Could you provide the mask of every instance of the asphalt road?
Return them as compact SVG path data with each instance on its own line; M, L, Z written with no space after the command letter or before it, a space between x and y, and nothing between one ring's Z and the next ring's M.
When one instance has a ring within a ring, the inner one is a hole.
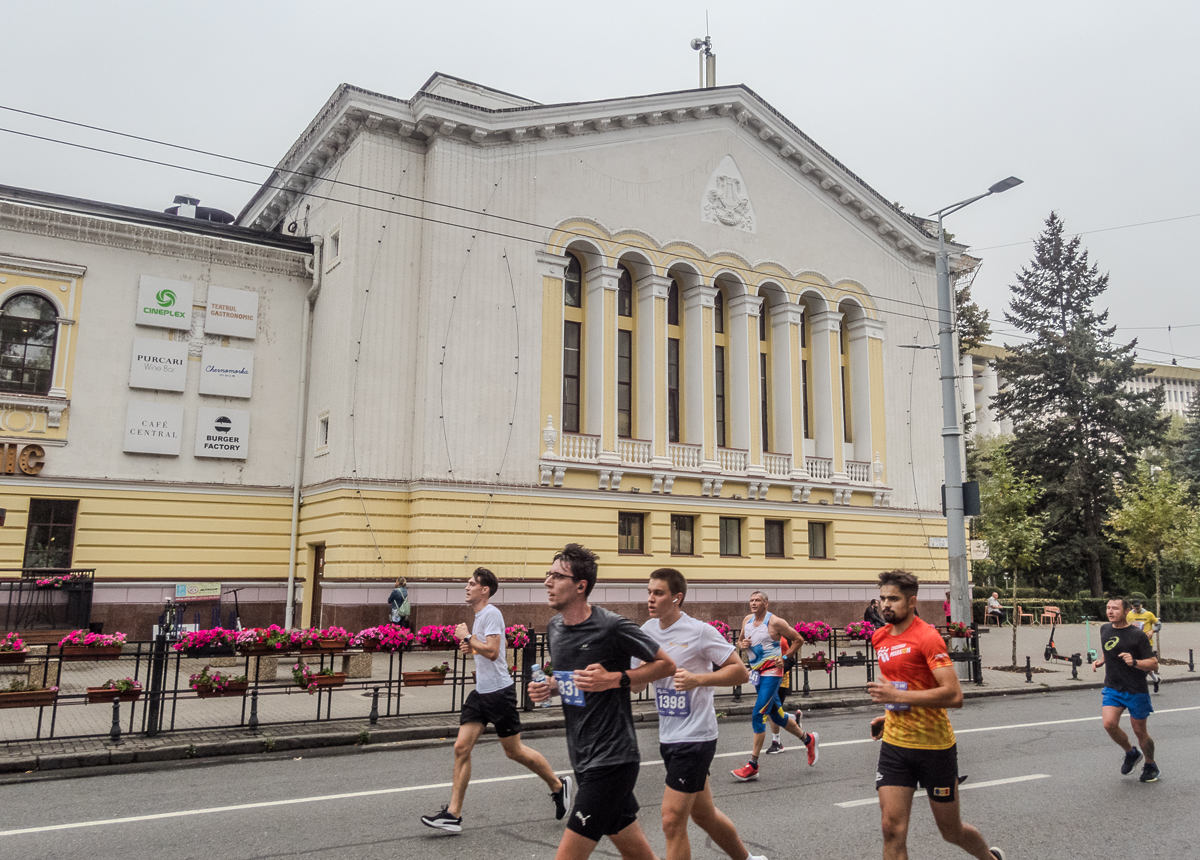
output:
M60 779L36 774L27 782L0 786L0 857L34 860L72 856L131 860L281 858L550 858L562 832L543 784L506 760L495 741L483 741L476 750L461 836L422 827L419 815L436 812L447 799L452 754L448 745L381 747L351 754L166 764L156 769ZM959 736L960 770L970 776L962 796L963 815L1011 857L1192 857L1200 834L1196 800L1200 795L1200 683L1164 684L1150 723L1164 777L1152 785L1118 774L1121 752L1105 735L1099 722L1099 692L1081 691L977 700L951 716ZM750 741L748 718L725 719L712 782L718 805L732 817L752 851L776 860L879 857L882 844L873 787L876 747L866 736L871 711L814 714L805 725L821 734L822 754L816 768L807 767L797 743L781 756L764 757L759 781L740 785L727 772L743 763ZM663 788L655 727L638 733L645 761L637 793L643 809L642 823L660 857L664 847L657 812ZM924 799L916 801L908 846L914 858L966 857L940 840ZM526 738L560 768L568 764L560 734ZM693 853L697 859L722 857L693 826ZM595 856L618 856L604 841Z

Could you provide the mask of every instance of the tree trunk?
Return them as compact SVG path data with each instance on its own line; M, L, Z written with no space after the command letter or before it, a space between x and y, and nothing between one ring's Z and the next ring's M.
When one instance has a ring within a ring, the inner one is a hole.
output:
M1014 669L1018 668L1017 657L1017 629L1019 622L1019 616L1017 613L1017 593L1018 577L1015 568L1013 574L1013 588L1012 625L1012 666Z
M1088 568L1090 576L1090 585L1093 599L1103 597L1104 593L1101 559L1098 547L1102 540L1101 524L1090 510L1085 515L1085 528L1089 543L1087 550L1088 556Z
M1155 577L1155 614L1156 618L1161 624L1161 570L1162 566L1161 551L1156 554ZM1156 656L1161 656L1161 631L1156 635L1152 632L1151 637L1155 650Z

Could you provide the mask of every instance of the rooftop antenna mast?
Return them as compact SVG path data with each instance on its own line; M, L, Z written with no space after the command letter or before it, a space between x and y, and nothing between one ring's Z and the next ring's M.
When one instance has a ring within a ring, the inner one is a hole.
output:
M691 48L696 51L701 52L699 56L699 88L716 88L716 55L712 50L712 42L710 34L703 38L694 38L691 42ZM706 12L706 32L708 29L708 17Z

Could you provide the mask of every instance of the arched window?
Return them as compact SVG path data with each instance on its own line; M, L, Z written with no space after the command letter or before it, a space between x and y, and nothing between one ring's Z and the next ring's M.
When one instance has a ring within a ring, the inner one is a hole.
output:
M714 309L713 314L715 334L714 355L714 380L715 440L717 447L727 447L727 408L726 349L728 341L725 333L723 292L719 287L714 297Z
M620 268L620 275L618 280L617 301L617 311L619 317L633 317L632 276L628 268L623 265Z
M724 305L723 294L718 290L714 298L714 328L716 333L721 334L725 333L724 314Z
M568 262L564 275L563 367L562 428L564 432L577 433L581 431L583 394L582 390L583 370L584 311L582 307L583 281L580 260L573 253L567 253Z
M0 390L30 394L47 394L51 388L57 330L57 313L51 302L35 294L20 294L5 302L0 311Z
M667 301L667 321L668 325L679 326L679 286L677 280L672 278L669 285Z
M582 307L582 278L581 265L577 257L572 254L567 254L568 262L564 277L564 303L566 307L578 308Z
M617 437L622 438L632 438L635 423L634 408L635 399L634 388L635 371L634 322L632 287L632 273L625 265L621 265L617 293L617 311L618 315L616 380L617 384Z

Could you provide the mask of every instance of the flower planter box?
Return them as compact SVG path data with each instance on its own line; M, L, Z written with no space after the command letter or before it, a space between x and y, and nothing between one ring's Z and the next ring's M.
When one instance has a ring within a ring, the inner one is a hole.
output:
M289 653L292 649L288 644L278 648L268 645L254 645L252 646L239 646L237 649L238 653L244 656L262 656L275 654L282 655Z
M814 670L825 671L827 665L827 661L823 659L804 658L799 661L800 666L811 671Z
M11 665L25 662L29 653L29 649L25 649L20 651L6 651L0 652L0 665Z
M96 687L87 687L87 704L111 704L114 696L119 696L121 702L135 702L139 700L142 694L143 690L132 690L120 693L110 688Z
M226 644L224 645L211 645L195 648L186 648L181 650L184 656L190 658L202 658L232 656L234 655L234 646Z
M860 656L854 656L846 655L837 657L837 665L842 666L850 666L865 665L867 661L866 655Z
M444 684L446 678L446 674L438 672L427 671L425 672L406 672L402 673L402 685L415 687L420 686L439 686Z
M217 690L210 686L203 686L195 688L198 698L236 697L245 695L249 686L249 681L243 681L239 682L231 682L222 690Z
M343 686L347 677L347 673L335 673L331 675L314 675L310 681L318 687L338 687Z
M54 704L58 694L58 690L41 690L43 691L13 692L0 693L0 709L30 707L43 707Z
M93 646L65 645L60 647L62 659L66 661L85 661L116 660L120 657L123 646L119 645Z

